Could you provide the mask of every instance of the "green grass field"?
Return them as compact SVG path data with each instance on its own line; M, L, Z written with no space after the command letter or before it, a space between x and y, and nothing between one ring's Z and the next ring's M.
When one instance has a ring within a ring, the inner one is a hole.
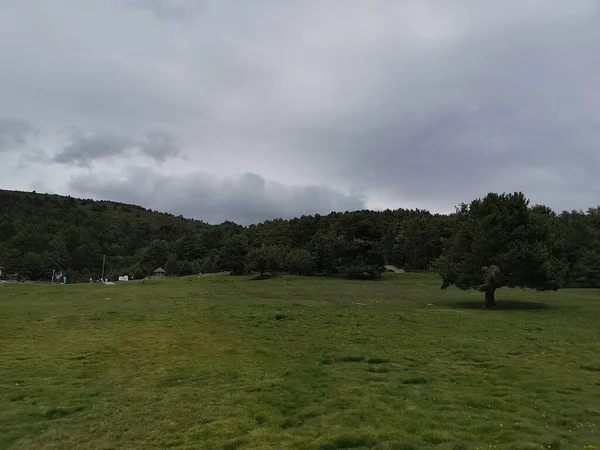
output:
M115 449L119 448L294 449L543 449L600 448L600 291L566 290L549 293L502 289L496 298L503 310L487 311L478 308L483 294L439 289L439 280L426 275L401 274L376 282L290 277L258 281L245 277L199 277L115 285L8 285L0 289L0 448L48 448Z

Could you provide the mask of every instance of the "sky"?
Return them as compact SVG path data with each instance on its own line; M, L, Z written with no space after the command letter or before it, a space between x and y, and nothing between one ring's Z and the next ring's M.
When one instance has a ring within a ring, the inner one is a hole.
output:
M51 0L0 0L0 187L125 202L217 223L228 220L246 224L274 218L360 209L417 208L443 213L489 192L524 192L534 204L545 204L559 211L600 205L600 7L597 0L327 0Z

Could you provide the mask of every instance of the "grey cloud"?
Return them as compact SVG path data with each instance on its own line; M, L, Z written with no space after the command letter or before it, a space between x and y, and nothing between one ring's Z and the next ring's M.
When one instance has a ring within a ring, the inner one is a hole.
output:
M158 161L169 160L152 179L185 188L191 180L175 181L178 171L204 170L225 176L246 171L295 184L324 184L343 191L364 193L369 202L394 207L409 205L440 210L495 190L523 190L534 200L557 208L584 208L598 201L600 158L600 55L600 18L597 0L547 2L536 0L507 0L503 2L420 0L398 2L347 0L282 2L277 0L242 2L227 0L132 0L55 1L40 14L38 1L0 2L0 41L19 42L19 46L0 46L2 69L0 115L28 117L43 130L56 130L68 123L83 129L120 129L120 133L81 134L55 156L58 161L86 168L97 157L141 154ZM124 182L103 193L120 198L130 186ZM210 186L227 184L229 191L248 201L242 190L218 178ZM138 130L168 129L170 134L150 133L139 138ZM169 157L180 153L176 142L186 149L187 162ZM238 205L228 198L225 202L236 216ZM170 211L176 199L161 204ZM270 211L248 202L262 214ZM47 185L58 183L49 173ZM151 201L140 194L139 202Z
M24 119L14 118L4 118L0 117L0 152L15 150L19 150L27 143L28 139L36 135L38 131L33 125Z
M75 130L70 133L70 142L51 158L54 162L71 165L87 166L94 161L110 158L114 156L136 153L147 156L159 162L163 162L168 158L177 156L181 153L179 148L170 134L164 131L153 131L148 133L141 138L137 139L118 133L106 131L89 131Z
M147 133L142 140L137 143L137 147L141 153L150 157L157 161L164 162L167 158L178 156L181 152L173 137L168 133L164 131L154 131Z
M363 209L365 205L364 200L358 197L346 194L327 186L290 186L275 182L268 181L256 174L248 173L236 177L220 178L200 172L178 177L162 175L154 171L138 168L130 168L124 178L116 178L110 174L84 175L74 177L70 183L70 189L80 195L91 196L98 199L108 199L137 204L215 223L231 220L241 224L255 223L277 217L291 218L307 214Z
M327 124L317 132L302 131L298 134L299 145L308 148L327 148L328 174L339 180L352 178L354 183L374 192L439 208L482 195L491 190L509 191L522 189L534 199L559 209L594 205L600 193L600 184L597 173L600 168L600 117L596 106L600 100L600 80L594 75L600 71L600 60L597 49L600 44L600 18L594 15L578 15L542 22L530 21L478 36L477 40L458 40L424 55L408 77L401 70L388 72L385 83L373 87L371 103L377 106L357 111L342 124Z
M53 162L83 166L89 165L94 160L109 158L113 156L123 154L133 147L133 142L128 138L123 136L110 133L88 133L81 131L74 131L70 137L70 143L62 148L60 152L53 156Z

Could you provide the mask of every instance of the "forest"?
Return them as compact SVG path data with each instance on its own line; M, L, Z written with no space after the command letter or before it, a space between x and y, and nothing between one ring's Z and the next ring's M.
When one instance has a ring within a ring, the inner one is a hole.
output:
M485 199L459 206L452 215L434 214L424 210L406 210L334 212L327 215L308 215L287 220L277 219L247 226L226 222L216 225L126 204L45 194L0 190L0 266L8 273L18 273L19 279L50 281L53 271L65 271L68 282L82 282L100 278L104 262L106 278L113 280L122 274L137 279L149 276L157 267L163 267L169 275L185 275L223 271L240 274L252 271L262 275L284 273L303 275L339 275L379 278L388 263L412 272L434 270L443 275L444 284L468 288L493 276L490 267L501 267L505 275L503 285L532 285L537 288L578 287L600 287L600 207L556 213L544 206L530 206L522 194L489 194ZM513 273L517 265L519 272L538 278L525 281ZM482 272L476 277L465 277L469 272Z

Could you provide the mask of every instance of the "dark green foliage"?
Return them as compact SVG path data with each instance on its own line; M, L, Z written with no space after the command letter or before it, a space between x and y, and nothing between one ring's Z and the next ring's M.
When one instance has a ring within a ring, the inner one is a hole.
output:
M26 276L32 279L38 279L44 276L44 267L41 255L38 254L32 251L27 251L23 256L21 260L21 264L24 270Z
M363 275L367 275L373 278L379 278L385 269L385 262L381 240L381 232L378 223L360 212L353 215L344 216L334 225L334 232L337 237L333 247L337 257L336 265L339 271L346 273L351 277L359 277Z
M180 269L179 273L184 276L191 275L194 273L194 268L192 262L184 260L185 261L181 261L180 265Z
M172 246L168 241L155 239L151 241L149 246L144 249L142 253L143 257L142 263L147 272L151 273L156 269L165 265L172 253Z
M593 250L586 248L584 248L579 252L578 257L570 268L571 281L579 287L591 288L600 286L600 252L597 250Z
M566 272L566 264L559 258L561 253L558 224L553 213L548 208L537 206L530 209L528 201L522 193L513 194L489 194L483 199L474 200L470 205L463 204L457 211L452 235L435 267L443 279L443 289L453 284L461 289L477 289L485 293L485 307L494 307L494 291L502 286L515 287L528 287L540 290L555 290L563 285Z
M179 266L170 272L184 275L225 271L241 275L249 268L262 272L285 272L300 275L323 274L344 274L354 277L378 277L384 270L384 264L392 264L410 271L426 271L442 253L445 242L449 249L460 249L462 244L476 243L476 252L483 260L463 260L461 265L447 268L453 280L466 286L482 287L486 282L483 266L492 271L495 264L500 271L493 284L518 285L515 273L528 273L528 284L554 289L565 278L568 285L574 287L600 287L600 207L584 212L564 212L557 216L545 207L528 208L523 217L523 205L517 202L505 206L511 212L506 216L493 209L499 206L480 204L479 209L490 207L490 219L479 224L478 233L471 237L464 227L466 205L451 215L432 214L421 210L360 211L301 217L289 220L276 219L245 227L229 222L216 225L155 212L137 206L31 193L0 191L0 265L26 279L49 280L53 270L67 272L69 283L100 278L103 260L106 256L105 276L115 278L123 274L138 279L150 275L158 267L164 267L171 255ZM507 244L512 245L510 252L503 251L501 260L522 261L514 270L507 272L504 266L488 256ZM529 234L513 225L526 215ZM562 258L567 262L567 272L563 273ZM437 268L447 259L447 255L438 261ZM497 234L497 227L509 231ZM466 270L459 276L459 266ZM528 243L519 247L514 242Z
M133 271L132 273L133 278L137 280L142 279L146 276L142 270L142 269L138 267L138 268Z
M558 217L560 228L564 255L568 262L568 285L574 287L600 287L600 208L591 208L585 213L580 211L564 212Z
M248 253L248 242L246 238L243 234L236 234L238 235L233 235L224 240L219 259L220 261L220 268L223 270L229 271L233 274L239 275L246 272L246 257Z
M164 268L168 275L172 276L175 275L180 275L181 273L181 266L174 255L170 255L166 261L165 263L165 267Z
M250 270L259 272L261 276L266 272L274 274L282 270L286 254L285 248L275 245L265 246L251 250L247 256L247 268Z
M122 205L110 202L97 202L60 196L7 191L0 191L0 265L18 273L22 277L49 281L53 270L67 272L68 281L89 281L90 277L100 279L104 255L106 256L105 275L148 275L158 267L164 265L168 255L174 253L173 243L183 235L197 236L212 226L199 221L182 220L169 214L159 214L134 205Z
M320 273L331 274L334 270L334 266L337 259L336 256L336 249L337 239L335 235L332 231L323 229L324 230L319 230L311 241L310 245L310 249L315 256L316 271Z
M315 272L314 271L316 266L315 256L309 251L305 249L297 248L299 249L294 249L289 252L286 258L285 264L286 268L291 274L300 275L309 275Z
M219 269L218 260L218 256L216 251L214 251L203 259L194 263L194 273L216 273Z
M440 256L443 245L443 239L449 236L450 231L448 217L437 215L432 215L427 211L416 210L410 212L402 223L398 228L397 233L392 241L393 249L388 260L394 264L407 270L414 271L420 271L428 268L431 261Z

